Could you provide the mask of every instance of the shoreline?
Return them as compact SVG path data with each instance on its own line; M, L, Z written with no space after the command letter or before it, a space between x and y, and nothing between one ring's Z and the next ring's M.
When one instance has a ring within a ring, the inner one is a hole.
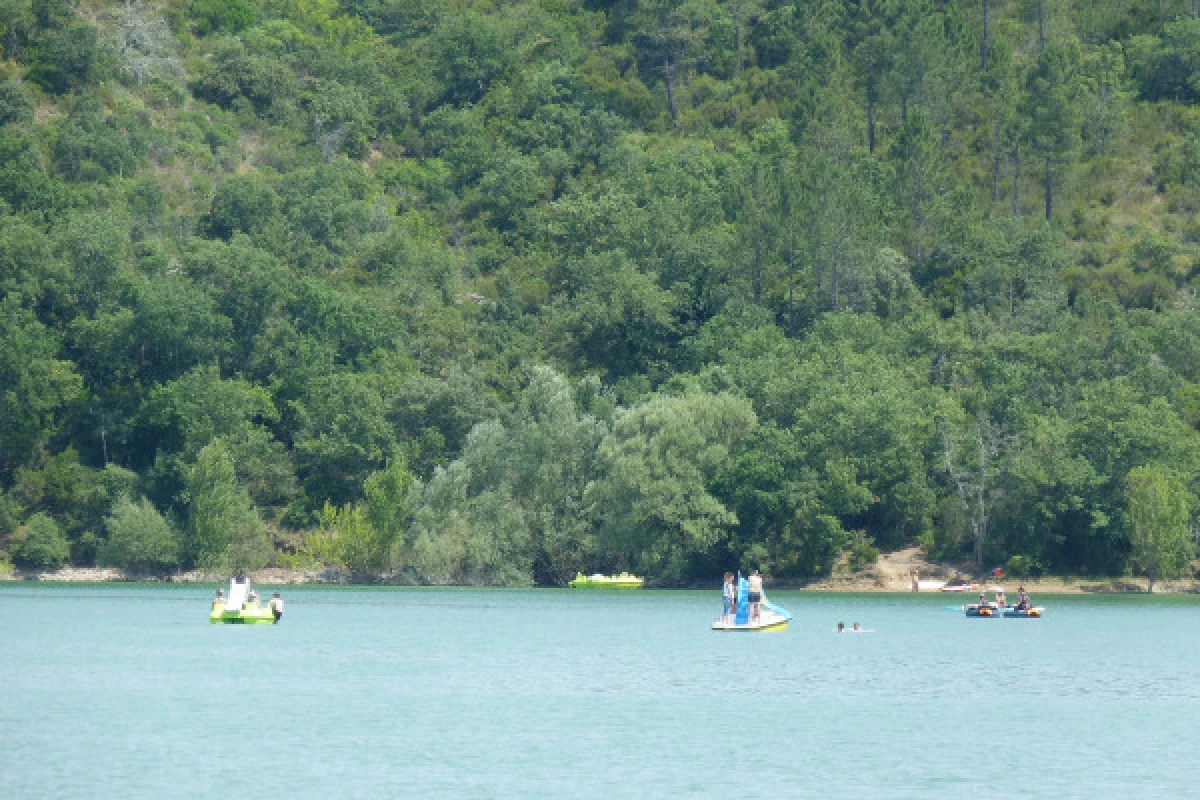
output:
M1024 586L1030 594L1151 594L1155 595L1200 594L1200 580L1157 581L1152 593L1147 591L1147 579L1138 577L1041 576L1036 578L1003 577L974 582L980 589L1001 586L1014 595L1018 586ZM14 570L0 574L0 584L37 583L119 583L224 585L228 580L228 575L195 571L163 575L128 575L116 568L68 568L49 571ZM771 590L835 594L844 593L936 594L950 598L965 596L971 592L911 591L911 578L869 570L865 573L800 584L778 583L766 585ZM423 585L391 575L355 575L338 570L294 570L279 568L270 568L250 572L252 583L264 586L401 586L418 587ZM691 586L674 588L702 589L706 587Z
M1043 576L1036 578L1022 578L1004 577L970 581L977 587L974 591L945 592L938 590L923 590L913 593L910 582L882 581L872 578L853 578L830 580L804 585L772 587L778 590L789 590L834 593L903 593L927 595L938 595L951 598L967 596L986 589L990 592L993 587L1003 587L1010 596L1015 595L1017 588L1022 586L1031 594L1079 595L1090 594L1147 594L1160 595L1200 593L1200 581L1192 580L1157 581L1152 592L1148 592L1148 580L1140 577L1103 577Z

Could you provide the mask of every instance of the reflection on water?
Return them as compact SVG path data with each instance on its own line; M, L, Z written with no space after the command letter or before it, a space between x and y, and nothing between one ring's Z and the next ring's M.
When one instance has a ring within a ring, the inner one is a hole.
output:
M710 797L729 792L746 797L1046 797L1187 796L1200 778L1200 752L1192 736L1200 704L1198 599L1038 597L1048 612L1042 620L974 620L949 610L940 596L771 594L795 616L786 633L724 634L708 630L720 611L719 589L710 593L284 588L288 611L279 627L211 626L206 617L211 589L190 586L0 586L0 797L222 797L251 794L283 798L417 796ZM862 621L870 635L836 634L836 622Z

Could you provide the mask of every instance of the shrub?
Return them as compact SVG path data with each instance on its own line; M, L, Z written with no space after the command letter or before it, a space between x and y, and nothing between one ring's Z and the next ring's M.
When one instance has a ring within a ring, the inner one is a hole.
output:
M114 505L110 514L105 521L109 539L99 548L99 560L101 564L120 567L135 572L152 572L168 570L178 565L181 554L181 544L179 535L169 521L162 516L148 500L135 502L123 494Z
M255 24L258 16L254 7L243 0L193 0L187 11L187 15L196 33L203 37L216 32L237 33Z
M0 126L30 122L34 119L35 104L31 95L21 84L10 80L0 83Z
M1039 561L1031 556L1025 555L1015 555L1008 559L1005 565L1005 572L1015 578L1031 577L1035 577L1042 574L1043 570L1042 566Z
M879 549L875 547L872 540L859 532L849 549L848 556L848 565L851 571L857 572L875 564L878 560L880 555Z
M272 188L253 176L241 176L228 180L217 189L212 202L211 210L205 220L209 232L215 236L228 239L236 233L258 233L265 229L275 216L279 206L279 199Z
M56 94L64 94L74 89L93 85L107 77L111 66L111 57L100 41L97 29L85 22L75 22L63 30L50 33L36 50L28 76L31 81Z
M37 513L30 518L22 531L18 533L19 540L12 553L14 563L20 566L35 569L52 569L60 566L69 559L69 542L56 521L46 513Z

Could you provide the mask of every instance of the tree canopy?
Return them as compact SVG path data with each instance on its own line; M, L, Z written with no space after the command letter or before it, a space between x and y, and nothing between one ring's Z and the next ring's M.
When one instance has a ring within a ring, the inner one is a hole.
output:
M10 1L0 21L0 552L31 567L105 562L143 571L314 563L417 582L562 585L576 570L636 568L661 584L693 584L737 566L795 582L823 576L848 555L920 544L931 556L1017 570L1165 577L1190 571L1200 482L1200 21L1191 0L1129 2L658 0L414 3L397 0Z

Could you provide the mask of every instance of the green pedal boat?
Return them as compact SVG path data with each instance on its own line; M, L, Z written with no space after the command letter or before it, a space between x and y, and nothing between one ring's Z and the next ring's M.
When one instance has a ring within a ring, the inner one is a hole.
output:
M257 596L250 587L249 579L236 579L231 579L229 592L227 596L218 591L218 596L214 598L210 613L210 622L225 624L276 624L278 619L271 607L261 605Z
M579 573L567 584L572 588L637 589L643 586L644 578L624 573L613 576L604 575L599 573L588 576Z

